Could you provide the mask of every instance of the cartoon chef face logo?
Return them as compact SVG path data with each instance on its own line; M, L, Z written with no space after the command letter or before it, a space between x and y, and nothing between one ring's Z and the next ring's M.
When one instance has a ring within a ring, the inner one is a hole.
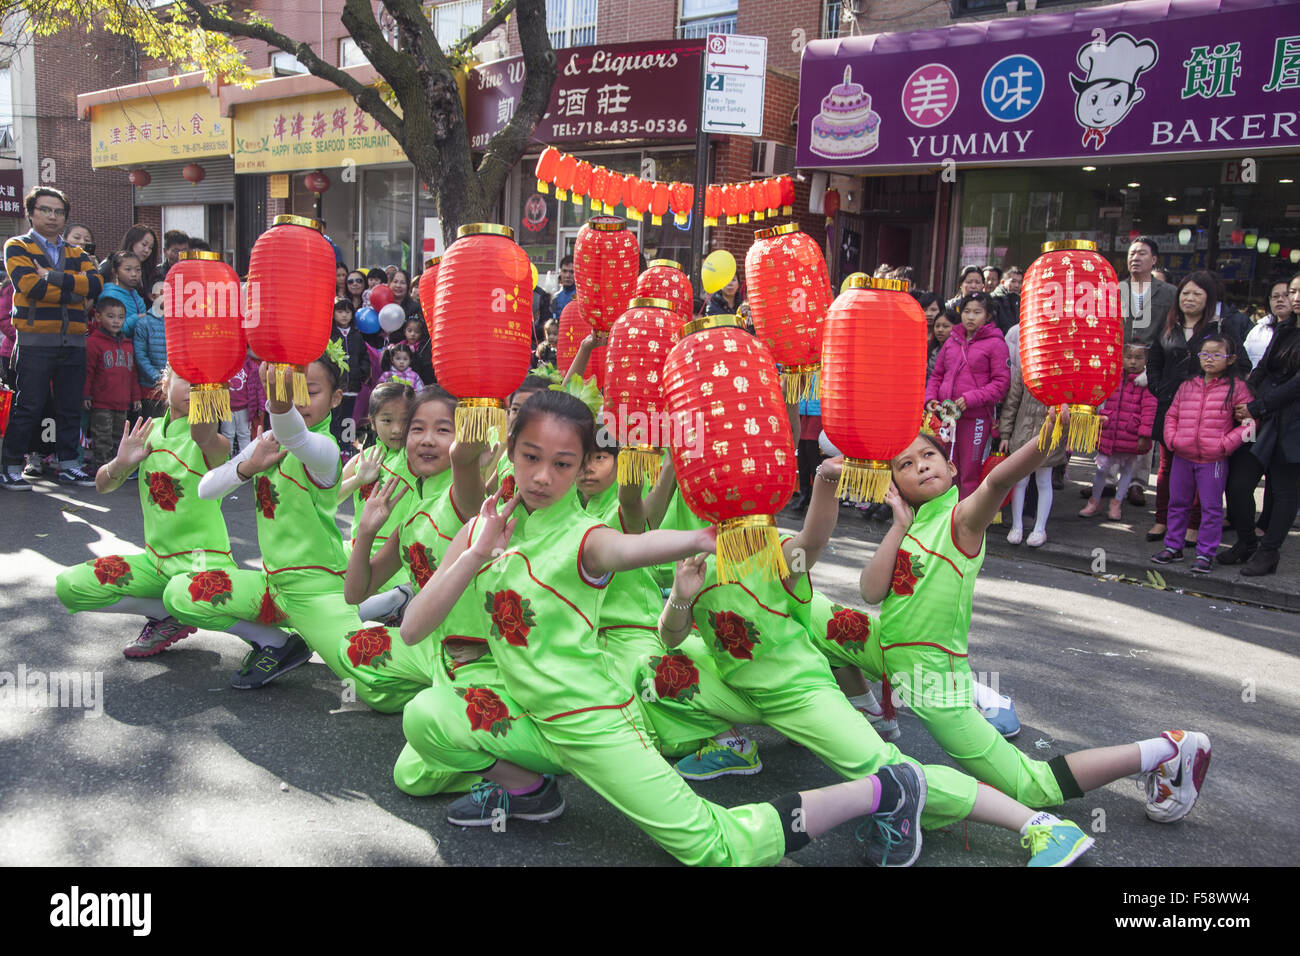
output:
M1077 54L1077 65L1086 73L1083 78L1070 74L1070 82L1076 92L1076 119L1084 129L1082 144L1100 150L1108 134L1146 94L1138 87L1139 77L1154 66L1158 57L1158 48L1152 40L1137 41L1128 33L1119 33L1104 42L1099 39L1084 45Z

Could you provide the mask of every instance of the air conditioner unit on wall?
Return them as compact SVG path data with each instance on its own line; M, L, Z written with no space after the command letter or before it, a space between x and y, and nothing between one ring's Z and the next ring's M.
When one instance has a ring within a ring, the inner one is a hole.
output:
M794 168L795 148L769 140L758 140L753 144L752 157L752 173L757 176L773 176L793 173Z

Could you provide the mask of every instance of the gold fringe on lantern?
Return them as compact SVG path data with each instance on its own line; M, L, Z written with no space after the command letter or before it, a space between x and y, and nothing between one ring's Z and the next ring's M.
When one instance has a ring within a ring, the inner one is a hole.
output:
M780 375L786 404L793 404L818 397L812 390L813 383L820 366L819 364L785 366L782 370Z
M1098 448L1102 420L1095 407L1081 404L1072 404L1068 406L1070 415L1067 447L1073 452L1092 453Z
M718 581L723 584L735 583L756 572L765 580L778 580L788 576L789 571L781 548L779 534L774 518L769 515L752 515L723 520L718 524L716 561Z
M620 486L641 486L648 481L653 484L659 480L662 464L662 454L660 449L647 445L639 445L621 449L618 456L617 467L617 481Z
M1062 434L1062 425L1058 414L1053 427L1049 430L1046 419L1040 431L1038 444L1040 451L1051 451L1059 446Z
M274 399L278 401L289 401L290 399L285 383L292 371L292 403L296 406L306 406L309 401L305 371L304 367L299 366L288 363L272 363L269 381L275 392Z
M191 385L188 418L192 423L206 423L231 420L230 396L226 384L205 384Z
M498 399L484 398L463 398L458 401L455 416L455 440L462 442L482 442L501 441L506 431L507 417L504 402Z
M893 475L889 461L860 459L845 457L835 497L859 503L866 501L878 503L883 501Z

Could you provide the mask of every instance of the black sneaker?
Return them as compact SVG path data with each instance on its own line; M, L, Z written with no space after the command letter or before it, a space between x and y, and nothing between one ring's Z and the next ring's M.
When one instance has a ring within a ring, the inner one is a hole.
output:
M12 472L6 471L0 474L0 488L13 491L28 491L32 490L32 486L22 475Z
M81 487L95 487L95 479L75 466L58 471L55 479L58 484L67 485L73 485Z
M283 646L277 648L267 647L253 647L245 656L237 673L231 680L231 687L238 689L254 689L259 688L288 672L305 663L311 658L312 650L298 634L293 634Z
M919 856L922 843L920 820L927 796L927 782L920 768L909 763L885 766L878 772L878 776L889 775L899 786L901 793L898 804L891 811L882 808L858 828L858 839L866 843L866 862L872 865L902 867L911 866ZM862 837L862 827L868 827L868 836Z
M1180 549L1176 551L1170 548L1166 547L1151 557L1150 562L1162 565L1166 565L1184 560L1184 551Z
M1198 555L1194 560L1190 570L1194 573L1205 574L1211 574L1213 562L1210 557Z
M553 776L548 774L543 777L544 783L541 789L531 794L511 795L500 785L486 781L474 785L468 794L458 799L448 807L446 818L448 823L459 826L472 827L490 826L510 818L539 822L555 819L564 812L565 803Z

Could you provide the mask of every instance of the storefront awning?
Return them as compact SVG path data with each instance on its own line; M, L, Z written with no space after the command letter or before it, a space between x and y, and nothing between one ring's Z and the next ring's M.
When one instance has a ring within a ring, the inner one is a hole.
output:
M1138 0L1056 14L1036 14L913 32L813 41L805 48L801 64L797 165L865 174L967 166L1134 161L1172 155L1188 158L1226 152L1244 156L1300 149L1300 6L1290 0Z

